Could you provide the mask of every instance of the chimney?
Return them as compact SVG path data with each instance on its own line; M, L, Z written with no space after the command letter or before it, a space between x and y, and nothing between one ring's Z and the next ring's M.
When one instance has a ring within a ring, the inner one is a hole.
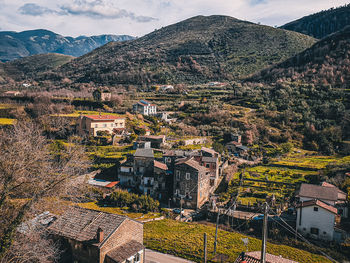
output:
M99 227L97 230L97 239L98 243L101 243L103 241L104 237L104 233L102 229L102 228Z

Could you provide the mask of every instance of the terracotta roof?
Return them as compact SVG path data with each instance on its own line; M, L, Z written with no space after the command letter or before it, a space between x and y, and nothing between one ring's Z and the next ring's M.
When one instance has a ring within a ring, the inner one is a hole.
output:
M140 148L138 149L137 149L134 155L136 157L145 157L154 158L154 153L153 149L147 148Z
M303 207L314 206L318 206L335 214L337 214L338 211L337 208L334 207L323 202L319 200L311 200L309 201L305 201L301 203L298 204L297 207Z
M302 183L299 192L297 193L297 197L309 197L309 198L334 201L337 201L338 197L338 193L337 188L321 186L317 185L308 184Z
M113 181L115 182L111 182L104 187L111 188L112 188L118 184L119 184L119 181Z
M294 261L284 258L281 256L277 256L267 253L266 254L266 263L299 263L295 261ZM260 263L261 255L261 251L253 251L255 252L251 252L245 253L245 257L243 262L252 263ZM236 260L235 263L238 263L242 262L242 254L240 254Z
M154 167L156 167L163 170L167 170L168 169L167 165L161 162L154 160Z
M84 115L84 117L85 117L92 120L108 121L112 121L118 119L126 119L123 117L111 115Z
M140 243L136 241L132 240L108 252L106 256L110 258L112 260L117 263L121 263L125 261L127 259L133 256L140 251L144 249L144 246Z
M72 207L67 211L52 224L48 229L57 235L79 241L91 241L97 238L97 231L100 227L104 232L104 239L103 241L107 239L109 235L117 229L122 223L126 218L126 217L114 214L107 213L94 210L86 209L78 207Z
M206 167L202 166L192 158L185 158L178 160L176 163L176 165L185 164L199 171L208 171L208 169Z

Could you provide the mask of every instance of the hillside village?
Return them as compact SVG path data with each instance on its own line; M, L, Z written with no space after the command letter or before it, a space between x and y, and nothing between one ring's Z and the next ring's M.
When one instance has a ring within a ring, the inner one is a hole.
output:
M59 54L41 54L0 64L0 210L3 216L0 222L0 262L99 262L103 263L206 262L264 263L350 262L350 104L348 67L349 27L343 27L319 40L308 35L248 22L225 16L198 16L161 29L139 38L120 36L121 41L107 44L83 56L74 58ZM304 19L285 25L299 32L308 32L311 28L300 28ZM239 44L237 34L247 40L246 47ZM327 17L338 13L332 10L319 14ZM317 13L304 21L319 20Z

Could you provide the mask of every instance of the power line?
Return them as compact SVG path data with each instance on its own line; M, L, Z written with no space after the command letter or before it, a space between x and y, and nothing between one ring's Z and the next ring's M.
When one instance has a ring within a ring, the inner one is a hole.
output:
M276 222L281 226L291 233L294 234L296 234L302 240L310 245L314 246L321 254L330 260L334 262L338 262L337 261L321 250L319 250L319 247L312 243L303 236L298 232L291 226L282 218L275 212L270 208L269 210L279 218L280 218L282 222L286 224L289 228L288 228L280 223L279 221L272 217L272 219Z

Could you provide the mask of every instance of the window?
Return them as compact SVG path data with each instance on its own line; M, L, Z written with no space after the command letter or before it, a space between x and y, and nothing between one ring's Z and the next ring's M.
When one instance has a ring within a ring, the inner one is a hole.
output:
M323 234L326 235L328 233L324 231L323 230Z
M175 195L179 195L180 194L180 190L178 189L175 190Z
M111 127L115 126L114 125L114 123L111 123Z
M210 164L208 162L206 165L206 168L209 168L210 166Z
M140 253L137 253L134 258L134 262L136 263L140 262L141 258Z
M314 207L313 209L314 211L318 211L318 207Z
M190 173L186 173L186 180L190 180Z
M180 180L180 171L176 170L176 180Z
M107 124L102 125L105 127L107 127Z
M98 124L95 124L95 128L98 128Z
M311 228L310 231L311 234L318 235L319 233L319 229L317 228Z
M167 157L165 159L167 163L170 163L171 162L171 158Z

